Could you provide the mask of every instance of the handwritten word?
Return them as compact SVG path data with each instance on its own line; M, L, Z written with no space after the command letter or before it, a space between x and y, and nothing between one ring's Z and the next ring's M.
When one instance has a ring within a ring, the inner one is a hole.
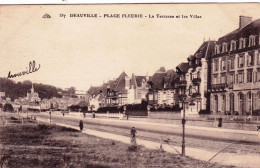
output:
M11 72L12 71L9 71L7 79L8 78L14 78L20 76L21 76L35 72L39 70L40 68L40 63L37 69L35 66L35 64L36 64L34 60L31 62L30 60L29 65L29 67L26 67L26 70L18 73L16 73L12 75Z

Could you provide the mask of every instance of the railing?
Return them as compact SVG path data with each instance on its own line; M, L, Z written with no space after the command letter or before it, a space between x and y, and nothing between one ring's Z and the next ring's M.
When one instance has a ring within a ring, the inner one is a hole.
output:
M184 87L185 86L186 88L187 82L186 80L180 80L182 81L177 81L176 84L177 87Z
M234 85L233 87L233 84L229 84L228 87L229 89L233 89Z
M192 81L194 84L199 84L201 82L201 78L193 78Z
M200 97L202 95L199 93L192 93L192 97L195 98L196 97Z
M225 83L221 83L223 84L215 84L211 85L211 91L224 91L226 87L227 89L228 85Z

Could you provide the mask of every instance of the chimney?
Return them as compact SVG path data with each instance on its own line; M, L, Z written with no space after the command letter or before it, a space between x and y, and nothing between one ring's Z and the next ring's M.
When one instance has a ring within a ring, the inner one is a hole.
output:
M244 27L250 23L252 22L252 17L244 16L240 16L239 21L239 29L240 29Z

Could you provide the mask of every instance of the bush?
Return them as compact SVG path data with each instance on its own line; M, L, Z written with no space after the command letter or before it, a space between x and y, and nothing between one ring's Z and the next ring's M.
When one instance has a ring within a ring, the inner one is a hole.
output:
M210 111L205 110L201 110L200 109L199 114L211 114Z
M153 107L149 110L152 111L170 111L177 112L182 110L182 108L181 108L177 105L172 106L168 105L158 105Z
M134 104L132 105L131 103L130 105L126 105L127 112L128 111L147 111L147 105L145 104Z
M10 104L5 104L3 108L3 111L7 112L5 111L11 111L12 113L13 109L13 106Z
M107 113L108 110L109 112L110 113L114 113L123 112L123 107L117 106L119 107L115 106L108 106L106 107L99 107L97 111L95 112L98 113Z
M252 113L253 116L260 116L260 109L256 109L258 110L254 110Z

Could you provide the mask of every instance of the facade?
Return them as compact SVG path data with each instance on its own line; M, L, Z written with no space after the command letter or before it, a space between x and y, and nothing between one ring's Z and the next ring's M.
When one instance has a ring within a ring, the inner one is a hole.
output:
M251 17L240 16L239 24L239 28L224 36L218 39L214 54L211 59L211 86L208 90L211 92L210 99L210 109L212 113L235 114L239 115L252 114L253 110L260 110L260 19L253 21Z
M129 83L130 83L129 87L126 87L127 93L127 104L140 104L142 100L142 99L146 99L146 94L148 93L149 87L148 82L150 77L148 75L144 76L135 76L134 72L132 75L132 78L127 77L126 80L127 85Z
M126 73L124 72L122 72L118 78L114 80L110 80L107 84L106 97L106 105L123 105L127 103L127 88L131 87L129 82L127 82L128 77Z
M177 73L179 77L179 79L176 85L180 105L182 108L182 103L183 101L187 102L185 108L187 114L198 114L202 110L208 110L209 106L208 83L208 78L210 71L209 72L210 66L209 61L214 50L215 42L210 40L203 43L198 49L195 53L187 58L188 62L179 64L176 68Z
M113 80L110 80L106 83L104 83L100 86L95 87L93 86L90 87L87 93L87 99L89 99L90 105L91 106L97 110L99 108L97 107L112 106L119 106L127 104L137 104L141 103L141 100L146 98L146 94L147 94L149 88L147 82L148 81L150 77L146 75L147 76L137 76L134 74L130 77L124 72L122 72L119 76L119 77Z
M170 70L166 71L165 68L160 68L160 70L156 71L149 81L148 80L149 87L149 91L147 95L148 99L148 104L153 105L167 105L172 106L176 104L175 97L175 81L177 78L176 72L174 70Z

